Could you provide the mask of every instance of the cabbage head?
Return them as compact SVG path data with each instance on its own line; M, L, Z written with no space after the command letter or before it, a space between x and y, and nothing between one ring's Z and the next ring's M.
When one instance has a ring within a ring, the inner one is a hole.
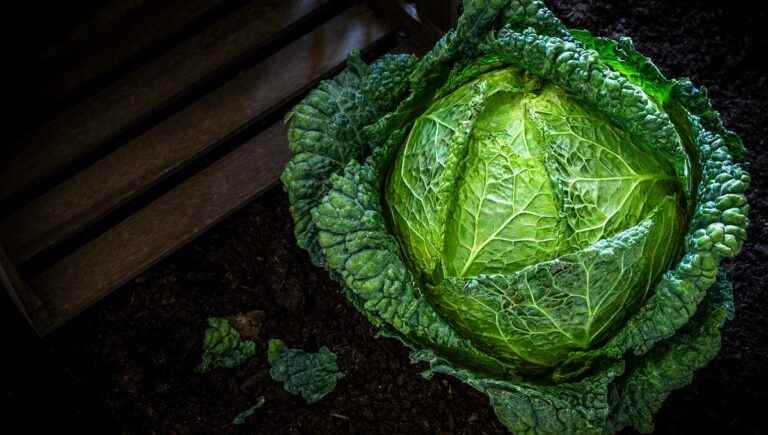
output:
M565 27L539 0L465 0L459 22L421 60L409 55L387 55L368 66L354 53L344 73L322 83L288 114L289 142L294 155L281 177L290 199L298 245L340 282L349 301L387 336L397 338L412 350L412 360L429 363L428 373L451 374L488 395L499 419L514 433L612 433L629 426L645 432L653 430L653 416L670 392L691 382L694 371L708 363L719 351L721 326L733 314L731 286L719 268L721 260L737 255L746 236L748 175L738 162L745 152L739 137L724 128L705 91L685 79L669 79L626 38L610 40Z

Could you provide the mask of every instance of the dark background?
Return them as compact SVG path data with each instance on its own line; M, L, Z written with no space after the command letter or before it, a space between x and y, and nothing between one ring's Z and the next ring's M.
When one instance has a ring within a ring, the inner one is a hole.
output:
M40 429L109 433L339 433L382 434L398 433L483 434L503 433L484 396L450 377L437 376L430 382L417 376L422 367L409 364L406 349L392 340L374 338L374 329L348 305L326 273L312 266L306 254L294 245L286 195L278 187L45 339L36 338L3 295L0 302L3 368L1 373L3 424L29 434ZM768 6L749 6L740 0L715 4L690 1L577 1L546 2L567 24L607 36L630 35L642 52L648 55L671 77L688 76L708 89L727 126L741 135L750 151L746 160L754 180L748 197L752 208L748 243L739 257L725 265L735 283L736 319L725 326L722 352L708 367L697 372L691 385L672 393L656 419L656 433L764 433L768 352L768 295L763 291L768 273L768 146L768 94L764 61L768 53ZM5 72L12 75L4 101L13 113L6 116L7 134L26 128L30 114L47 110L33 95L40 76L33 54L67 27L86 17L96 1L28 2L24 10L4 14L7 48L3 53ZM337 353L346 377L331 396L309 407L270 381L264 354L268 338L281 338L293 346L314 350L325 344ZM257 344L257 356L241 369L198 375L193 372L200 358L205 318L262 310L265 320ZM267 404L241 427L228 424L236 414L251 406L262 395Z

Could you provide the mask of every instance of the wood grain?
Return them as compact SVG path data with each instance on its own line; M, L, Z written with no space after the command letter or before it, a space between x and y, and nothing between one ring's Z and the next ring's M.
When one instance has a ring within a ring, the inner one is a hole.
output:
M66 239L92 224L131 199L174 173L190 162L215 148L246 125L278 108L284 103L312 87L318 79L344 61L353 49L361 49L383 37L392 30L367 8L355 7L338 16L237 77L227 84L58 186L5 219L0 225L0 232L13 259L19 264L37 253Z
M45 314L38 314L34 321L41 334L45 334L142 272L194 238L278 182L279 176L290 157L284 125L281 121L273 125L216 163L197 174L63 260L30 281L48 310Z
M278 121L212 165L191 177L115 226L30 280L45 310L35 310L30 314L39 334L45 334L68 320L172 253L277 183L290 156L285 125ZM423 29L399 44L393 52L406 52L414 49L421 55L434 40L430 30ZM289 75L280 75L292 83L296 78ZM328 36L328 40L332 40L339 35Z
M257 52L292 26L327 4L328 0L263 0L251 4L215 24L156 60L129 73L106 89L63 112L30 135L7 148L8 158L0 160L0 201L54 175L83 156L93 152L110 140L139 125L145 120L184 97L187 92L210 80L230 65Z
M32 320L31 313L35 313L38 315L47 315L42 302L27 286L20 277L13 263L7 254L3 246L0 244L0 282L13 302L18 308L23 316L36 328L35 324Z
M373 2L369 4L375 11L391 22L401 27L408 36L401 40L398 46L390 51L393 53L403 53L414 54L420 57L429 51L442 36L444 33L429 20L421 20L416 6L411 4L406 3L402 0L393 0L381 2Z

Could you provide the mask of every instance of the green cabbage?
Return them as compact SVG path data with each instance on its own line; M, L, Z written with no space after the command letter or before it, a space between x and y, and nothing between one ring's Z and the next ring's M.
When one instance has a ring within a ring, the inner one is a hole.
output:
M686 79L669 80L624 37L616 41L565 28L540 0L465 0L459 22L421 60L407 55L388 55L368 66L353 54L346 71L316 88L289 116L289 140L294 155L282 178L290 199L298 243L343 286L347 298L386 334L413 348L412 359L430 362L430 373L448 373L487 393L501 421L514 433L610 433L631 425L642 431L652 431L652 417L672 390L690 383L693 372L707 363L719 350L721 325L732 315L731 286L718 270L721 259L736 256L746 236L748 175L738 163L745 150L737 136L725 129L704 92Z

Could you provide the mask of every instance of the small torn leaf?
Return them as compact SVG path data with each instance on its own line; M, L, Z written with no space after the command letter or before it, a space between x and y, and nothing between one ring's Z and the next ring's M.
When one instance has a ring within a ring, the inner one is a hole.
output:
M257 410L263 407L266 401L265 396L260 396L254 405L238 414L233 420L232 423L234 425L241 425L245 423L249 417L253 415Z
M289 349L284 342L278 339L269 340L268 359L271 368L270 373L273 380L283 383L283 387L289 394L301 395L308 404L315 403L333 391L338 380L344 377L336 362L337 356L323 345L317 353L309 353L299 349Z
M196 368L196 372L200 373L204 373L216 368L232 368L239 367L254 355L256 346L255 342L242 340L239 332L231 326L227 320L222 318L209 318L208 323L209 327L206 331L203 346L203 355L201 364Z

